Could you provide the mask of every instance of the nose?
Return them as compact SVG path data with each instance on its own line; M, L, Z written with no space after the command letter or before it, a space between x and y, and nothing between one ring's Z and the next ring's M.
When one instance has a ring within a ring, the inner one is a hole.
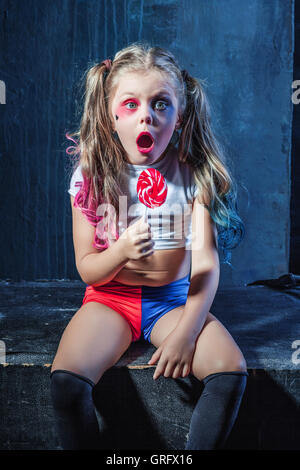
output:
M146 116L145 118L140 121L142 122L146 121L144 122L149 125L150 123L151 125L152 120L150 116Z
M152 115L150 109L148 107L144 107L141 111L141 115L140 119L141 123L145 123L144 122L148 125L150 125L152 122Z

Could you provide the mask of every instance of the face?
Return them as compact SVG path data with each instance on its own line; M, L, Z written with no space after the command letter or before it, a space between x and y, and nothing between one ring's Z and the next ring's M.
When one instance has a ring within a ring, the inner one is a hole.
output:
M127 154L128 162L133 164L146 165L150 165L158 160L162 155L169 143L175 128L180 127L180 118L178 112L178 102L173 88L169 81L156 71L153 71L145 73L137 72L125 74L119 81L118 85L111 102L111 111L113 119L113 127L117 134ZM139 137L142 132L150 133L150 136Z

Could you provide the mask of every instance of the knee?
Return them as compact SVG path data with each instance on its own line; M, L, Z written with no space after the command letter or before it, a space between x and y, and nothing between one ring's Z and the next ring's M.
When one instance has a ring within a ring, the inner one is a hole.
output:
M62 408L73 407L75 404L80 402L92 394L93 382L89 379L69 371L59 370L57 369L52 372L50 377L51 379L51 394L52 400L54 407L58 408Z
M246 361L243 355L241 354L236 354L231 357L227 358L215 358L212 363L210 368L214 369L214 372L232 372L234 371L247 372L247 366Z
M244 356L241 354L235 354L229 357L215 356L210 358L210 361L207 361L204 368L203 366L198 368L194 367L194 374L199 380L203 380L203 378L209 375L214 373L229 372L239 371L240 372L247 372L247 365Z

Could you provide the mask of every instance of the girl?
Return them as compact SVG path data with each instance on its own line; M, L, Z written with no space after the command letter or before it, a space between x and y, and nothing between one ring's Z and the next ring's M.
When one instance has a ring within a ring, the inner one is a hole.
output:
M218 449L223 447L236 418L244 391L248 374L244 357L228 331L210 311L219 282L218 237L228 263L228 247L238 243L243 233L243 224L235 210L235 194L232 180L222 160L221 152L211 129L207 99L199 81L180 69L173 55L164 49L140 43L135 43L115 54L113 61L108 59L90 68L86 77L84 110L79 131L73 134L79 136L79 143L73 153L80 156L75 159L70 187L76 267L82 279L87 285L82 305L64 331L51 370L51 391L59 435L64 449L96 449L101 441L92 398L92 389L106 370L115 364L131 344L142 336L157 348L148 364L156 365L153 380L161 376L176 378L192 375L204 383L204 389L193 411L185 449ZM137 183L139 175L149 168L158 170L167 183L167 199L162 206L149 210L149 221L143 217L144 207L137 197ZM174 139L181 129L178 148Z

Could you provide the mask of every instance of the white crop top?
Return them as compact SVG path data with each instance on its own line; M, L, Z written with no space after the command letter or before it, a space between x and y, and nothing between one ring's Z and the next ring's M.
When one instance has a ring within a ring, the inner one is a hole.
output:
M166 249L172 249L186 246L191 250L192 212L193 199L198 195L198 188L194 181L193 173L189 165L186 163L179 162L173 152L169 151L161 161L153 163L150 167L158 170L164 177L168 188L166 202L159 207L152 209L147 207L148 222L151 226L152 238L155 250ZM120 183L124 197L122 204L127 203L127 226L125 222L120 219L119 226L120 235L128 226L137 221L145 212L145 206L139 201L137 193L137 184L138 178L141 172L149 167L146 165L135 165L126 163L129 172ZM69 194L75 197L80 187L77 183L83 181L80 164L73 174L68 191Z

